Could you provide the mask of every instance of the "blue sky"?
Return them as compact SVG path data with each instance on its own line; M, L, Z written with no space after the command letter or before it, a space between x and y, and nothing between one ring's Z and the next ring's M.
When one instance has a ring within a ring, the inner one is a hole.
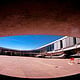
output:
M64 36L49 35L20 35L18 36L10 36L4 37L0 37L0 47L10 48L11 49L24 50L30 50L35 49L47 44L60 38Z

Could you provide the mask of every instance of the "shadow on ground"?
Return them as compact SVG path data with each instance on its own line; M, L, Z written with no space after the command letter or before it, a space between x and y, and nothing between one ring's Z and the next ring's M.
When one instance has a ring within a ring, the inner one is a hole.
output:
M38 78L40 79L44 79L49 80L47 79L51 80L49 79L56 80L80 80L80 74L74 74L76 75L64 76L66 77L53 78ZM31 80L35 78L23 78L13 77L5 75L0 74L0 80L23 80L30 79L28 80L32 79ZM38 79L37 77L36 79Z

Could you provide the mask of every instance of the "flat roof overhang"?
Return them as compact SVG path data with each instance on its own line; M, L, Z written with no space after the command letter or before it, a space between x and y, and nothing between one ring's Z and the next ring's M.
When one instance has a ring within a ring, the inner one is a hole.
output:
M1 4L1 0L0 3L0 36L5 36L22 35L58 35L71 36L80 37L80 5L79 5L77 0L73 1L67 0L59 1L61 0L45 0L47 1L39 0L13 0L15 1L3 2Z

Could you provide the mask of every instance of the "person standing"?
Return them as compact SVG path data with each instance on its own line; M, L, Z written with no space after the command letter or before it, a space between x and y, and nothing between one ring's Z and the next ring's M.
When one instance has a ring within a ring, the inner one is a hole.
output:
M74 61L74 57L71 57L70 59L70 63L72 64L76 63Z

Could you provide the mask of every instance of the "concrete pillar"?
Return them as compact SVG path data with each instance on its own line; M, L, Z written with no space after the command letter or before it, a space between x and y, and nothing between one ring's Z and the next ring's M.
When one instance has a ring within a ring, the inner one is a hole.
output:
M10 52L11 54L10 55L12 56L12 52Z

